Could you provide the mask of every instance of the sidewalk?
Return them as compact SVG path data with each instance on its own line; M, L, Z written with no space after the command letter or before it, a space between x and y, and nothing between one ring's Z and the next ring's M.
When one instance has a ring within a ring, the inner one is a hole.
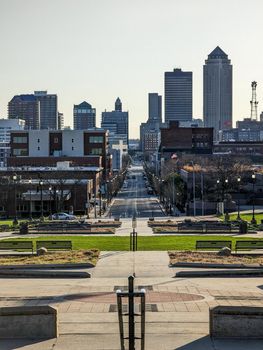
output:
M31 305L49 304L58 307L60 338L43 341L17 340L0 340L0 350L18 349L29 350L103 350L115 350L120 349L118 321L117 313L114 309L116 304L115 288L122 289L127 285L127 277L135 272L135 287L146 288L146 301L147 305L146 322L146 350L248 350L258 350L262 348L262 341L217 340L213 342L208 335L208 313L209 307L219 305L244 305L263 306L263 284L260 278L221 278L197 279L174 278L175 273L181 269L169 268L169 262L167 252L103 252L96 268L92 270L92 278L83 280L70 279L62 280L5 279L0 291L0 306ZM127 323L124 330L127 331ZM136 349L140 349L138 343Z

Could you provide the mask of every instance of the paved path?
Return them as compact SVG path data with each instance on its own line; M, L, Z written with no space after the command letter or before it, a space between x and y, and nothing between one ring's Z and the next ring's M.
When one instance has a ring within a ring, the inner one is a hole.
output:
M29 350L77 350L119 349L118 321L117 314L114 310L116 303L116 296L114 290L127 286L127 277L135 272L135 285L146 288L146 302L149 310L146 315L146 349L157 350L171 350L175 349L186 350L243 350L248 349L253 350L262 349L262 341L212 341L208 336L208 310L210 306L220 305L246 305L263 306L263 280L259 278L198 279L174 278L175 272L179 270L168 267L168 256L166 252L102 252L100 260L96 268L92 270L93 277L89 279L67 279L63 280L39 279L6 279L2 280L0 292L0 306L23 305L34 305L49 304L58 307L59 317L59 338L41 342L26 340L0 340L0 350L22 349ZM138 332L139 324L135 327Z

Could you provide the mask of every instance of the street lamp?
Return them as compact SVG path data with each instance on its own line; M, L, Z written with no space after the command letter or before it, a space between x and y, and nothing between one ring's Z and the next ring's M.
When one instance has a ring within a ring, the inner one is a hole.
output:
M13 222L14 225L17 225L18 224L17 213L17 197L16 199L17 195L16 187L17 179L17 175L15 174L13 175L14 189L14 193L15 201L14 199L15 211L15 216Z
M237 178L238 188L238 211L237 220L238 220L242 219L240 217L240 200L239 196L240 192L240 186L241 178L239 177Z
M56 206L56 213L58 213L58 206L59 194L59 190L56 190L55 192Z
M49 190L49 206L50 218L52 215L51 200L52 198L52 188L50 185Z
M219 190L219 185L220 181L218 178L216 182L217 184L217 215L221 214L220 213L219 206L220 201Z
M229 219L228 210L227 203L227 193L228 179L225 179L225 190L224 194L226 194L226 196L223 197L226 197L226 202L225 211L224 209L225 213L225 220L228 221Z
M40 220L42 221L44 220L43 209L43 182L41 179L39 182L40 189L41 205L41 213Z
M255 187L256 175L254 174L252 174L253 191L253 212L252 217L251 224L257 224L257 222L255 218Z
M32 201L32 179L28 179L30 180L28 181L30 186L29 189L29 196L30 194L29 203L29 219L31 222L32 218L32 205L31 207Z

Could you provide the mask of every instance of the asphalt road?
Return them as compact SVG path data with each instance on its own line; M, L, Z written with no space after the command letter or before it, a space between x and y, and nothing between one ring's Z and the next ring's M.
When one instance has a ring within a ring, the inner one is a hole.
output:
M155 195L148 195L145 185L145 181L143 178L143 166L132 166L129 170L125 182L128 185L124 185L122 189L118 194L113 203L107 217L113 217L132 218L134 214L136 217L147 218L154 216L155 217L160 217L164 216L164 214Z

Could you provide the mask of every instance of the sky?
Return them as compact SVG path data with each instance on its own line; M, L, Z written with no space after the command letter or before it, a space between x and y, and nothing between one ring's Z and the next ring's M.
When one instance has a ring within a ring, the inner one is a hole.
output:
M72 125L73 117L73 105L87 100L97 111L97 126L100 127L101 113L104 109L113 110L115 100L119 95L123 104L123 110L129 110L130 138L139 137L139 124L148 118L148 92L155 92L164 95L164 72L172 70L177 67L187 71L193 71L193 116L202 118L203 93L202 68L208 54L218 45L228 54L233 66L233 121L250 116L251 82L256 79L258 85L257 94L259 102L259 112L263 111L263 49L262 40L263 22L262 18L263 8L263 0L98 0L0 0L0 117L7 117L7 104L15 94L32 93L36 90L47 90L58 95L59 111L64 113L65 125Z

